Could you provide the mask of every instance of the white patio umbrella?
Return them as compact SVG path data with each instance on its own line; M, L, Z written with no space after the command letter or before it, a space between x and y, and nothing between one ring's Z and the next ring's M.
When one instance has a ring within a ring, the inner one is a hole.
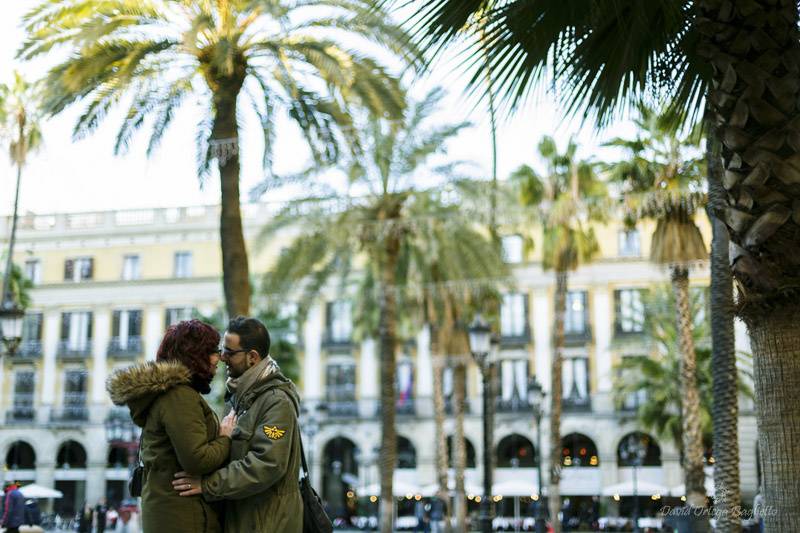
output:
M395 479L393 482L393 495L396 497L405 497L409 495L415 496L416 495L421 494L421 489L419 486L409 483L401 481ZM369 485L359 487L356 489L358 496L380 496L380 484L374 483Z
M637 482L636 493L637 496L666 495L670 492L668 487L642 480ZM602 491L602 496L633 496L634 492L633 481L627 481L620 483L604 487Z
M420 494L424 497L431 497L436 495L439 487L437 483L427 485L421 488ZM465 493L468 495L481 495L483 491L482 487L473 483L465 482ZM453 480L449 480L448 485L448 492L453 493L455 490L455 483Z
M24 486L19 489L22 494L25 498L43 499L56 498L63 498L63 492L54 489L35 484L30 484Z
M521 515L519 497L524 496L530 497L538 493L538 489L537 484L530 480L518 479L511 479L503 482L495 483L492 488L493 496L514 497L514 505L515 531L519 531L520 515Z

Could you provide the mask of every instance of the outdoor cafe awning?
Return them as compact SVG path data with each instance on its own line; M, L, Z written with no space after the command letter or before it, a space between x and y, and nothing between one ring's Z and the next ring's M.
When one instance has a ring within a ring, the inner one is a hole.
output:
M396 497L406 497L410 495L413 496L420 494L422 489L419 486L405 482L400 481L395 479L393 482L393 495ZM359 487L356 490L357 495L361 497L380 496L380 484L376 483Z
M39 498L43 499L56 498L62 498L64 494L60 491L39 485L33 484L23 486L19 490L25 498L32 498L36 499Z
M513 480L508 480L493 484L492 491L494 496L515 497L515 496L524 497L529 497L538 494L538 490L537 483L531 480L524 480L517 479Z
M636 488L636 495L641 496L668 495L670 491L668 487L642 480L637 483ZM602 491L603 496L634 496L634 485L632 481L626 481L624 482L604 487Z

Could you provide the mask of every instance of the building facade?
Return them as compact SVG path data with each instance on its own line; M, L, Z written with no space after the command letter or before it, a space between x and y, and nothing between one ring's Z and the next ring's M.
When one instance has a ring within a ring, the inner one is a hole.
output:
M217 207L203 207L24 216L20 220L16 260L34 284L19 354L4 358L0 370L0 457L5 458L4 477L61 489L65 497L54 502L54 511L67 514L106 495L113 503L124 498L129 462L135 458L135 434L109 442L111 422L127 415L110 404L104 382L112 370L154 357L166 326L199 313L210 315L222 306ZM567 343L563 371L564 396L562 494L580 502L602 494L603 488L630 479L633 471L619 451L623 438L639 429L631 416L641 398L631 397L620 406L613 401L614 365L624 357L648 355L641 340L642 290L668 282L667 273L647 262L650 229L626 230L619 223L597 228L601 259L571 274L565 327ZM378 352L375 339L354 340L350 301L332 294L313 306L297 331L286 333L299 343L304 420L305 438L315 484L334 514L354 514L357 495L372 495L378 482L380 445ZM538 430L543 443L548 443L547 415L537 429L527 395L532 376L549 389L554 286L554 274L543 271L536 253L525 254L520 235L504 237L505 259L514 266L515 289L502 296L495 438L496 481L523 480L534 484L531 497L537 495ZM412 503L436 481L432 390L434 365L443 365L446 400L452 395L452 360L439 360L431 355L429 330L424 328L402 343L397 369L398 497ZM481 380L474 364L468 364L466 432L468 453L467 490L473 501L481 482ZM648 453L638 478L666 487L675 487L683 483L676 447L651 435ZM740 426L741 472L746 503L757 492L756 427L751 402L742 399ZM246 240L255 244L259 227L270 218L270 206L244 205ZM286 241L251 246L251 271L264 271ZM692 271L692 284L700 289L708 285L707 270ZM749 349L743 326L737 322L737 348ZM453 420L448 416L446 433L453 434Z

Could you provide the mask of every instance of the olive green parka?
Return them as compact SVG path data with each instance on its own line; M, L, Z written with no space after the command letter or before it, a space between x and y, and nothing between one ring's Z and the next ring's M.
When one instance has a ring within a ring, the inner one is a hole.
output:
M203 496L210 501L225 500L225 533L303 533L303 502L299 491L300 453L300 436L297 418L299 407L299 397L291 381L274 368L269 368L270 359L266 359L243 374L231 399L233 407L238 417L237 425L232 434L231 459L227 466L203 478Z
M144 533L218 533L222 531L217 509L199 495L182 497L172 487L175 472L184 471L200 476L215 471L227 462L231 445L231 438L218 436L219 423L216 415L197 391L190 386L191 374L188 368L178 362L155 362L151 361L114 372L108 379L107 389L115 405L128 405L134 423L143 428L141 454L144 467L142 498L142 528Z

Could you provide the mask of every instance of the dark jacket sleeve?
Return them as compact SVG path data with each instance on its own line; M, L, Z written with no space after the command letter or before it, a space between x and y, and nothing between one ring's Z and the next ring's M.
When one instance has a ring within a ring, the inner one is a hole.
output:
M230 450L230 438L219 436L208 442L208 431L203 409L201 405L202 399L197 392L187 386L179 386L174 388L162 397L161 406L161 414L165 429L175 451L179 463L183 469L191 474L200 475L212 472L224 464L228 457Z
M243 499L266 490L285 476L290 459L295 429L297 422L294 407L285 394L272 394L257 413L257 418L254 424L255 430L251 438L248 453L240 460L232 461L226 466L203 479L203 493L205 498L211 501L225 499Z

